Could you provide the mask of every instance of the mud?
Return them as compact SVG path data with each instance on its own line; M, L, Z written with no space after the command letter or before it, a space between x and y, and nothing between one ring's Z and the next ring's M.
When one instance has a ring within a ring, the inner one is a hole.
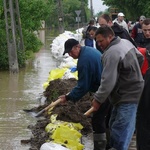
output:
M83 125L83 129L81 131L82 134L85 135L92 132L91 122L91 118L89 117L84 116L83 114L90 108L91 104L92 97L90 93L87 93L82 99L75 103L71 102L68 102L64 105L59 105L55 106L52 112L52 114L58 114L57 119L60 120L69 122L73 122L80 123ZM46 104L43 105L36 108L31 109L31 111L38 112L44 108L53 101L58 99L58 96L68 93L76 84L77 83L76 79L70 79L64 80L59 79L51 81L49 85L43 93L43 94L46 98ZM50 115L46 112L42 114L42 119L39 118L36 123L35 125L29 125L28 127L31 131L33 136L28 139L24 140L21 141L22 144L30 144L30 150L39 150L42 144L49 140L49 134L45 132L45 128L48 123L50 123Z

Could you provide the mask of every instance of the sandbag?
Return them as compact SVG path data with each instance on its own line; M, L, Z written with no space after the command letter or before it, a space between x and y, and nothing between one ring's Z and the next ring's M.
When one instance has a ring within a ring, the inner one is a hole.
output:
M48 143L44 143L41 147L40 150L71 150L59 144L51 142L46 142Z

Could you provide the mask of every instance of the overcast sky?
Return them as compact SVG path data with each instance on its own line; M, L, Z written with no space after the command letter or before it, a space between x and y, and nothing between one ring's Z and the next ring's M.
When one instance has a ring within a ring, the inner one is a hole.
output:
M101 11L103 11L107 8L109 8L101 3L104 3L100 0L92 0L93 5L94 13L95 14ZM90 0L89 1L89 8L90 6Z

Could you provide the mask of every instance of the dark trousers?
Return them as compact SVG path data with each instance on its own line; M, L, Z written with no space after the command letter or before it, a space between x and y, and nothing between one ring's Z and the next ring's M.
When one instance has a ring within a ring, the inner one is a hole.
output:
M92 125L94 133L98 134L100 133L104 133L106 132L106 128L108 128L108 124L110 116L111 109L111 105L108 99L101 105L99 110L93 114L92 121Z
M138 117L137 115L136 133L137 149L138 150L150 150L150 118L148 119L144 118L146 117L140 117L142 116Z
M149 68L146 73L144 77L145 83L143 92L140 100L138 106L137 115L136 126L136 130L137 146L137 150L150 150L150 68Z

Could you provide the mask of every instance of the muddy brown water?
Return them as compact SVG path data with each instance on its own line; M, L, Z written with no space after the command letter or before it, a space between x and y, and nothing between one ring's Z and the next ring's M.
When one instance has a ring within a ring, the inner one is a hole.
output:
M42 49L36 56L34 60L28 64L26 68L20 70L18 74L10 74L9 72L5 71L1 71L0 74L0 150L28 150L30 146L26 145L22 145L20 141L25 139L29 139L31 135L31 131L26 127L30 124L35 124L36 120L36 118L34 118L28 114L27 114L22 110L25 109L29 109L34 107L40 105L38 98L40 98L41 94L44 90L42 86L43 83L47 80L49 73L50 70L55 68L57 67L57 63L55 59L51 56L50 50L48 50Z

